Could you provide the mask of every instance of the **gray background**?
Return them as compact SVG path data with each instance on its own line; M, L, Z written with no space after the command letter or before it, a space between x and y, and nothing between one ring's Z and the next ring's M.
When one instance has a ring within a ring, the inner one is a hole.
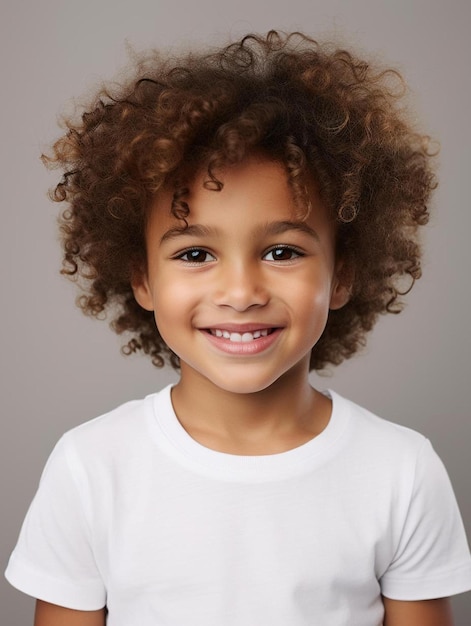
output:
M58 274L60 257L55 228L56 206L47 201L46 190L57 178L43 168L37 156L58 133L55 117L78 95L103 78L111 77L127 61L126 40L140 50L149 46L176 45L180 42L219 42L252 31L264 32L271 28L300 29L320 38L339 37L353 46L382 57L403 71L413 92L413 103L427 130L441 141L440 188L435 198L432 224L427 231L425 274L412 293L406 310L398 317L382 318L362 355L337 369L331 378L314 381L321 387L329 386L387 418L411 426L429 436L445 463L451 476L467 529L471 529L471 498L469 487L471 423L466 395L470 387L470 244L471 222L469 200L471 133L470 44L471 4L466 0L284 0L266 1L172 0L83 0L74 3L63 0L3 0L0 18L1 108L1 229L1 395L1 564L4 568L44 463L55 441L65 430L123 402L158 389L172 379L172 372L157 371L142 357L123 358L119 353L119 341L103 323L87 319L74 307L74 287ZM31 624L32 601L0 581L2 625ZM471 594L465 594L454 600L457 626L471 623Z

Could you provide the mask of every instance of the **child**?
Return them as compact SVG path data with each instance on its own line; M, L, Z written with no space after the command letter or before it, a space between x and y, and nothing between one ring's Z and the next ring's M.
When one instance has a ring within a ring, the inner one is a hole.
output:
M48 162L66 170L53 199L69 203L61 218L66 274L82 279L81 307L92 316L112 310L115 331L132 333L124 352L144 351L160 367L167 358L180 372L179 383L139 401L130 402L65 434L51 455L7 570L9 582L38 599L35 626L313 626L448 626L453 623L446 597L471 589L471 562L460 516L445 470L425 437L385 421L332 392L320 393L309 385L308 374L355 354L380 313L399 311L399 298L421 274L417 228L427 222L429 196L435 185L427 139L413 131L398 104L397 73L376 70L347 52L320 45L304 35L271 32L265 37L251 35L213 54L190 54L175 61L156 54L139 63L139 78L123 85L118 93L104 93L56 145Z

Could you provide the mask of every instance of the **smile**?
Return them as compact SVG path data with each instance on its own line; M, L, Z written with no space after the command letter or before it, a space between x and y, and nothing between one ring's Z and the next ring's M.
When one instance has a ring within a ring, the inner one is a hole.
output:
M276 343L284 328L274 327L268 328L261 325L257 328L252 325L247 328L239 328L238 331L232 328L205 328L203 334L217 350L233 356L237 356L246 357L263 353Z
M253 332L245 332L241 333L237 332L229 332L228 330L218 329L209 329L209 333L214 336L219 338L223 338L236 343L247 343L253 341L262 337L268 336L274 329L270 329L266 328L266 329L257 330Z

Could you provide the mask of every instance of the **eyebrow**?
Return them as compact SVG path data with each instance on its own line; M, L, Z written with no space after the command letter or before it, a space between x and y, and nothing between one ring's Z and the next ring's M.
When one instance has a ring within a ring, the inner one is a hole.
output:
M269 236L280 235L292 230L302 232L307 234L319 242L319 236L317 232L304 221L295 221L285 220L283 221L270 222L261 226L256 230L261 233ZM214 236L218 234L218 230L201 224L193 224L183 227L174 227L165 232L161 238L160 243L183 236L201 237Z
M304 221L291 221L287 220L287 221L270 222L260 228L261 231L269 235L279 235L291 230L298 231L305 233L317 240L319 240L319 236L317 232Z
M190 236L199 237L203 237L217 234L217 230L204 225L196 224L180 227L175 227L171 228L164 233L160 240L161 244L166 241L176 238L183 235Z

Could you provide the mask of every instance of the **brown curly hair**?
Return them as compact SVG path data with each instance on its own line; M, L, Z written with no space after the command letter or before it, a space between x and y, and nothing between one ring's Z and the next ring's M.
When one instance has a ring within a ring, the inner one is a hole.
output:
M330 44L320 44L302 33L283 34L272 30L266 36L250 35L217 51L185 54L173 60L153 51L136 63L138 73L112 89L103 87L77 122L67 120L67 133L54 144L51 156L42 156L50 167L61 167L65 173L51 195L54 200L69 203L60 218L64 255L63 274L80 279L84 294L77 300L83 311L95 317L112 310L112 326L117 333L133 333L123 351L127 354L140 350L151 356L154 364L162 367L165 356L178 368L178 357L165 345L155 325L153 313L142 309L135 300L130 282L137 269L144 266L146 216L156 192L165 185L174 189L172 209L175 216L184 219L191 207L184 201L192 179L201 166L207 169L206 187L216 191L223 187L216 175L218 168L238 163L255 151L262 152L284 164L295 201L306 209L306 175L316 178L324 202L338 223L338 248L351 283L351 299L342 309L331 311L324 334L312 350L311 368L320 370L330 363L336 365L356 352L381 313L401 311L401 298L421 275L417 228L428 221L427 203L436 183L431 164L430 138L415 132L399 103L404 81L395 70L381 70Z

